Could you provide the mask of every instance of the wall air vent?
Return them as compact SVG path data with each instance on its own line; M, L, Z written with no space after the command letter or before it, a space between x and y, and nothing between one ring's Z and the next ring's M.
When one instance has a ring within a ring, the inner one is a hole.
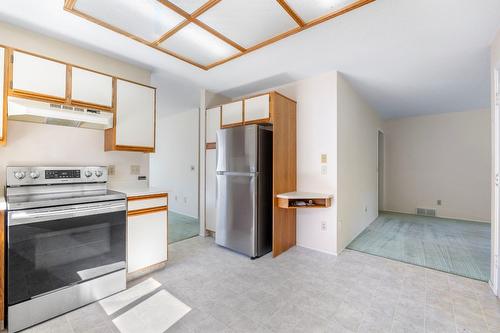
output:
M434 217L436 216L436 209L417 208L416 208L416 214L418 215Z

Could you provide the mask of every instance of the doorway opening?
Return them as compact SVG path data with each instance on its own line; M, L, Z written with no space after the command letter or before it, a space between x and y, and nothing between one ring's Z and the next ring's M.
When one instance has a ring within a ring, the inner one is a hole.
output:
M479 110L389 119L384 121L382 128L377 134L377 171L379 215L347 248L482 281L489 281L492 264L491 259L491 160L491 110Z

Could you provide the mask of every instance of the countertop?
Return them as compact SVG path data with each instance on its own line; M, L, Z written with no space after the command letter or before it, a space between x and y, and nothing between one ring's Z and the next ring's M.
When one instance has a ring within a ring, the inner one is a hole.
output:
M169 191L163 188L155 187L148 186L147 184L141 185L143 184L110 184L108 189L124 193L129 197L138 196L150 195L168 193Z
M4 211L6 208L6 204L5 200L3 196L0 196L0 211Z
M326 199L333 198L333 195L329 194L322 193L302 192L290 192L286 193L278 194L277 197L283 199Z

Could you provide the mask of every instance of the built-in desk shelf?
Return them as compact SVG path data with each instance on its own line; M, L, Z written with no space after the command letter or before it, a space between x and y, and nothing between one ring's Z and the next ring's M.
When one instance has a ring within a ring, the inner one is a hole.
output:
M277 195L278 201L278 207L286 209L311 208L327 208L331 206L333 195L321 193L299 192L289 192Z

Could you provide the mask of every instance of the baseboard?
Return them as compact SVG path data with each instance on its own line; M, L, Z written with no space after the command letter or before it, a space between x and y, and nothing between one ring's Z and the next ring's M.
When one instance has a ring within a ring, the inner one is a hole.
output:
M470 222L474 222L491 224L491 221L481 220L474 220L466 218L449 217L447 216L439 215L434 216L437 218L446 219L456 220ZM414 213L392 210L385 209L379 212L384 212L401 214L410 215L427 217L423 215L418 215L413 212Z
M306 246L298 244L296 246L311 250L327 254L335 256L337 256L339 255L335 252L328 251L316 248Z

